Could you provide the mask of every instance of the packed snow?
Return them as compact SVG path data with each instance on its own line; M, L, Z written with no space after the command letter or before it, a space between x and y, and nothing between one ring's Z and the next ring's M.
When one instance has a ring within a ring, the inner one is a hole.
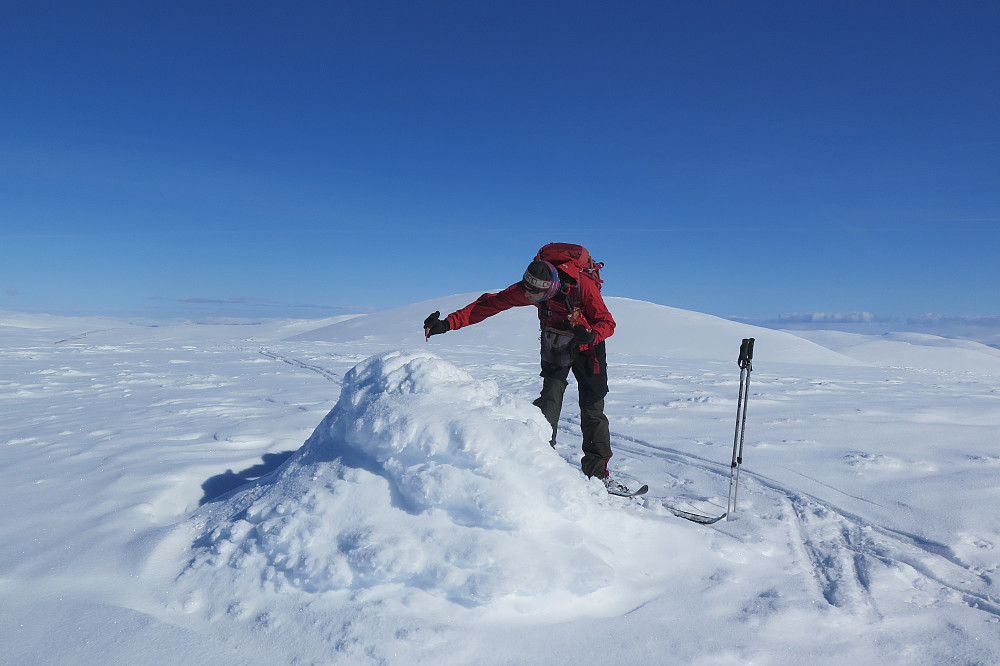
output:
M877 336L828 331L776 331L630 299L606 299L619 327L608 343L613 474L628 484L651 486L644 498L615 498L579 472L579 417L570 385L555 450L548 445L549 427L531 401L539 390L536 318L528 307L425 341L419 324L431 310L453 311L479 294L456 295L364 316L245 325L133 325L123 321L0 313L0 489L4 518L0 526L0 641L3 664L392 664L431 663L898 664L1000 664L1000 447L1000 351L980 343L912 333ZM718 516L726 510L740 376L735 357L745 336L757 339L750 386L744 458L735 513L710 526L673 516L671 506Z

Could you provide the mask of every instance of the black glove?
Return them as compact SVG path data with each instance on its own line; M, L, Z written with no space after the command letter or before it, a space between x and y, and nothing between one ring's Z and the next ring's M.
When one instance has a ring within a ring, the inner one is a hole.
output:
M592 344L596 337L596 332L588 329L581 325L575 325L573 328L573 344L580 346Z
M429 339L430 336L440 334L450 330L450 326L447 319L442 321L440 318L440 311L436 311L425 319L423 324L425 335L425 339Z

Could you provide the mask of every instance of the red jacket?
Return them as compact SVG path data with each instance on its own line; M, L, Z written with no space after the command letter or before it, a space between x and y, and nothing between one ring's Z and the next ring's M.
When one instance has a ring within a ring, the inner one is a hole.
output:
M570 331L578 320L571 321L571 309L555 298L536 304L529 300L523 283L518 282L495 294L485 293L472 303L446 317L450 328L454 330L480 322L491 316L514 307L536 305L541 326ZM595 346L612 335L616 324L605 304L597 285L591 279L581 278L577 286L572 287L566 301L571 305L577 305L583 318L582 324L595 332L596 336L591 346Z

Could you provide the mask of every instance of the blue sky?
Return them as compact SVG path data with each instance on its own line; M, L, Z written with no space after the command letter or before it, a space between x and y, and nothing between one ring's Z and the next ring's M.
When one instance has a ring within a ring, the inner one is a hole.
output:
M502 287L516 280L540 244L555 240L584 243L605 263L606 292L719 315L765 319L794 313L863 311L898 320L930 312L954 318L998 314L996 253L1000 247L1000 2L700 2L411 2L38 2L0 4L0 309L133 316L319 316L391 307L454 293Z

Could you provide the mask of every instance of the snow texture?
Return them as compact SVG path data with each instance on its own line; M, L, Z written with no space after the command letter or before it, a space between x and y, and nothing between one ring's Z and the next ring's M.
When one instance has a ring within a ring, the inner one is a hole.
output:
M614 474L631 485L651 485L643 499L616 498L579 472L579 419L571 384L555 450L548 446L548 426L530 402L537 394L537 324L529 307L424 342L419 324L431 310L452 311L479 294L465 294L351 319L148 327L118 321L0 313L0 495L5 517L0 527L0 641L4 663L375 664L466 663L889 664L1000 664L1000 516L995 509L1000 492L1000 370L996 348L929 335L866 336L837 332L786 333L627 299L607 299L620 327L608 343ZM739 375L735 355L742 337L757 337L737 512L707 527L674 517L669 505L718 514L727 502Z

